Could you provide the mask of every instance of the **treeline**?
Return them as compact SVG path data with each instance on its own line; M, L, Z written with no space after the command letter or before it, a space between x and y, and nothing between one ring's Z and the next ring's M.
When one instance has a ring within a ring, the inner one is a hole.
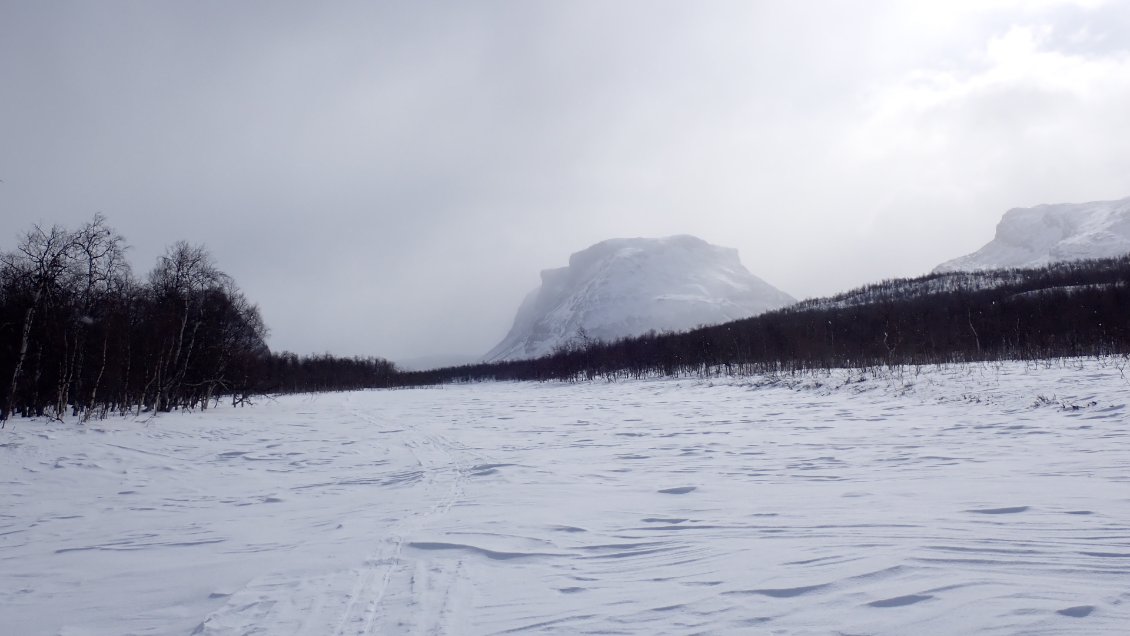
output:
M377 357L359 357L345 358L328 355L300 356L287 351L262 359L254 375L258 382L251 387L250 394L295 393L356 390L374 388L386 388L394 385L394 378L397 373L394 364L385 359Z
M420 372L398 372L388 360L272 353L266 345L267 329L259 312L203 247L180 242L171 245L144 278L136 278L125 258L125 240L98 217L76 229L35 227L21 237L15 250L0 253L0 421L13 416L97 416L203 408L223 398L237 404L264 394L409 386L479 380L567 380L720 373L751 374L791 372L809 369L1130 354L1130 257L1053 264L1042 268L973 273L959 272L888 281L743 320L681 333L652 334L610 342L581 341L540 359L474 365Z
M1008 359L1031 359L1130 353L1130 257L1112 259L1069 262L1033 269L977 273L958 272L887 281L827 299L810 301L752 318L683 333L651 334L609 343L590 343L538 359L475 365L397 375L396 381L403 386L478 380L567 380L717 373L750 374L791 372L819 368L952 363Z
M110 413L164 412L185 408L203 408L223 397L239 402L257 394L298 391L351 389L386 386L396 369L383 359L343 359L330 356L300 357L290 354L272 354L264 342L268 332L258 308L243 295L232 278L219 269L205 247L175 242L141 280L135 277L125 257L126 242L100 215L77 229L35 227L21 237L15 250L0 253L0 421L13 416L104 416Z

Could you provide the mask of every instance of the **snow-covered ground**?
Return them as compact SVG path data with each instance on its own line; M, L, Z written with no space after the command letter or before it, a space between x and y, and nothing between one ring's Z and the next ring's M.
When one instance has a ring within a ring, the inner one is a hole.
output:
M248 408L86 424L15 421L0 436L0 633L16 635L235 634L946 634L1126 634L1130 614L1130 384L1112 362L1071 362L1046 368L1017 363L880 375L841 372L776 382L733 379L564 384L497 384L289 397Z

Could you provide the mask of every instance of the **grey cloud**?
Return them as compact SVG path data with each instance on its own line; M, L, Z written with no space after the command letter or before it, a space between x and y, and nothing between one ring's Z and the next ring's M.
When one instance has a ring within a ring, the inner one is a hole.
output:
M823 294L883 277L919 273L983 241L1005 207L1076 197L1093 198L1130 194L1118 173L1130 152L1103 137L1124 104L1029 103L1021 91L960 103L956 113L924 122L954 143L938 156L896 146L883 156L864 156L854 141L873 115L868 98L921 69L975 72L986 41L1018 24L1057 24L1049 45L1107 60L1130 33L1123 8L974 11L954 29L935 31L900 2L482 2L293 2L0 2L0 205L3 242L35 220L75 224L101 210L133 244L134 268L144 272L165 245L179 239L205 243L263 310L277 349L400 356L484 352L505 334L520 298L538 283L538 270L563 265L570 253L609 237L690 233L740 250L747 268L796 296ZM1008 135L1012 108L1023 108L1035 127L1050 119L1093 117L1075 131L1085 145L1068 153L1074 164L1033 154L1023 126ZM986 150L1000 154L983 166L1000 176L968 170ZM1034 179L1024 165L1062 172ZM1067 40L1085 29L1096 38Z

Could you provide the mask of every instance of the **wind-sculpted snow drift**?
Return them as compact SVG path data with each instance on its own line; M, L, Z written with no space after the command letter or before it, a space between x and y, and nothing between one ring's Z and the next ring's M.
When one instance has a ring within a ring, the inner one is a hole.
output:
M542 286L530 293L519 308L513 327L507 337L484 357L487 362L538 357L587 338L606 341L656 331L677 331L749 317L796 302L793 298L750 273L741 263L735 249L714 246L690 235L656 239L615 239L603 241L571 256L567 267L542 271Z
M1036 267L1059 261L1116 257L1130 253L1130 197L1115 201L1106 201L1077 204L1056 204L1008 210L998 225L994 239L976 252L938 265L936 272L1022 267Z
M907 368L878 375L843 370L787 378L452 385L440 389L285 396L258 406L166 415L146 423L115 419L85 424L22 420L0 434L0 633L24 636L153 634L338 636L422 634L868 634L875 635L1034 634L1123 635L1130 620L1130 386L1120 372L1124 359Z

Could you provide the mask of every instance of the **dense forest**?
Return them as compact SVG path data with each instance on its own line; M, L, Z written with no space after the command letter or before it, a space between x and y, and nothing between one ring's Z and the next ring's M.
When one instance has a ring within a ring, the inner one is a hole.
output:
M288 353L272 354L264 343L268 332L258 309L218 267L205 248L180 242L171 245L143 279L136 278L125 258L126 242L100 215L77 229L35 227L21 237L14 251L0 253L0 421L13 415L101 417L111 413L165 412L184 408L207 408L215 399L230 398L235 404L257 395L286 392L352 389L387 385L394 365L380 358L301 357Z
M238 405L258 396L279 393L415 386L483 380L573 380L718 373L755 375L834 367L863 367L1130 354L1130 257L1059 263L1036 269L946 273L881 282L829 298L807 301L756 317L681 333L653 333L611 342L581 341L544 358L401 373L388 360L272 353L266 345L267 328L259 312L203 247L181 242L171 245L144 278L136 278L125 258L125 240L100 215L77 229L35 227L21 237L15 251L0 253L0 421L13 416L95 416L204 408L225 398Z
M1037 269L941 273L916 278L885 281L825 299L807 301L760 316L682 333L652 334L610 342L584 342L540 359L475 365L395 375L396 383L410 385L479 380L566 380L717 373L756 374L790 372L833 367L861 367L1122 354L1130 353L1130 258L1061 262Z

